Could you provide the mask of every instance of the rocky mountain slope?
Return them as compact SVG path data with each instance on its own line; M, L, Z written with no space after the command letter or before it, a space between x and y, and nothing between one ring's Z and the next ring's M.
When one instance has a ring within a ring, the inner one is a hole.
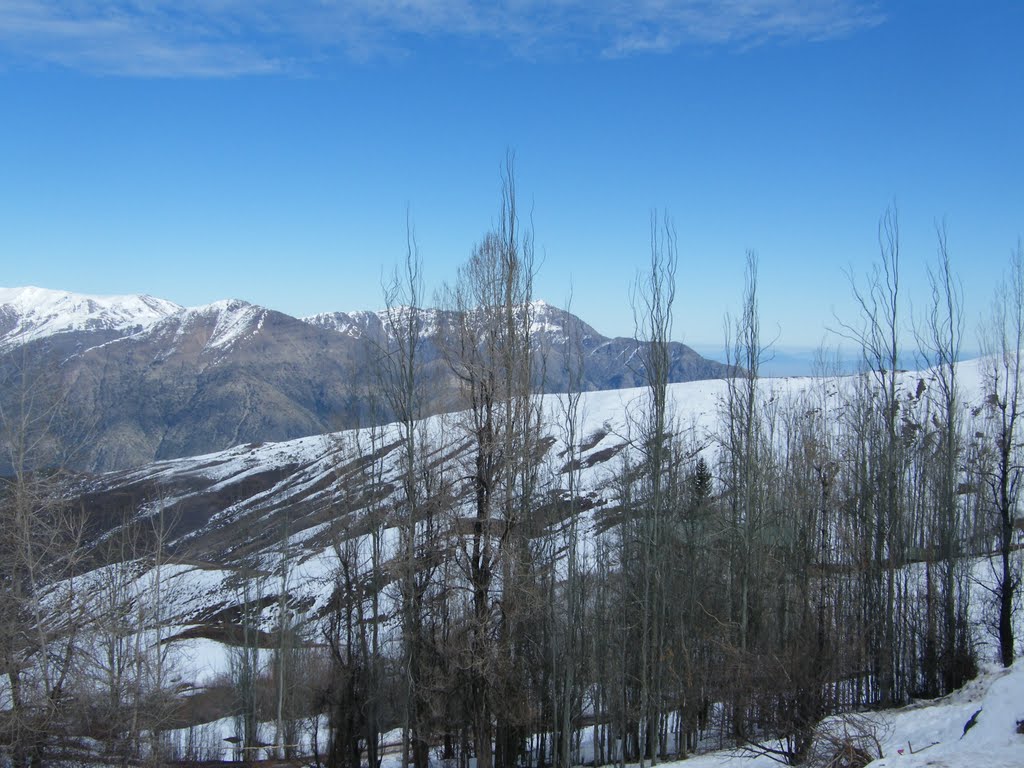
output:
M16 398L27 382L61 402L59 425L72 446L68 464L79 469L102 471L135 466L154 460L195 455L248 443L285 440L388 419L386 411L373 410L374 386L370 361L386 337L384 313L337 313L301 319L235 299L187 309L153 297L92 297L34 288L0 289L0 399ZM564 391L570 338L580 338L583 351L583 389L598 390L634 386L644 381L635 340L606 338L574 315L539 301L534 306L533 333L545 356L544 391ZM440 352L453 316L431 309L426 316L422 355L437 384L425 410L435 413L458 406L455 384ZM722 377L727 367L701 357L683 344L672 344L672 382Z

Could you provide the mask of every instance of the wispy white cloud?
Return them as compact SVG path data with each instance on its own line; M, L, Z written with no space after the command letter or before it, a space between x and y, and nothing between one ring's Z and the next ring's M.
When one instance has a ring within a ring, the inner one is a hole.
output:
M407 53L418 39L474 39L497 45L517 56L533 57L571 52L576 55L616 57L669 52L689 45L749 47L773 41L817 41L848 35L884 21L875 3L858 0L505 0L293 0L285 4L274 0L5 0L0 3L0 49L7 60L37 61L103 74L134 76L218 77L300 71L325 58L338 54L362 59Z
M217 77L245 74L262 74L279 70L282 64L267 50L254 41L231 33L227 18L220 18L216 6L224 3L208 3L200 15L187 8L181 15L174 13L174 3L148 2L47 2L43 0L9 0L0 5L0 47L21 58L59 64L96 73L132 76Z
M747 48L773 41L821 41L844 36L882 23L884 17L875 4L845 0L695 0L691 2L674 2L647 0L632 5L608 3L606 7L615 6L615 23L601 52L607 56L621 56L644 52L668 52L686 45L708 45Z

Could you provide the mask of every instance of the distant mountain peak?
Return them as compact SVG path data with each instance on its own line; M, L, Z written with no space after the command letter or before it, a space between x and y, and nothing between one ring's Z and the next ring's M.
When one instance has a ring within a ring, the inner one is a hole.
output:
M195 307L181 308L177 313L168 316L147 331L159 337L170 334L178 338L198 332L203 347L207 350L226 351L240 341L259 333L270 310L264 307L239 299L223 299Z
M225 350L242 338L259 331L268 310L241 299L223 299L204 305L187 308L173 302L147 295L92 295L28 286L12 288L0 288L0 351L6 351L24 344L60 334L75 332L106 332L117 338L147 332L180 334L197 323L215 323L207 343L206 348Z
M268 310L260 306L237 300L231 300L224 302L218 302L210 307L216 307L217 313L217 323L214 329L213 334L207 343L207 347L211 349L227 349L244 337L257 334L262 329Z

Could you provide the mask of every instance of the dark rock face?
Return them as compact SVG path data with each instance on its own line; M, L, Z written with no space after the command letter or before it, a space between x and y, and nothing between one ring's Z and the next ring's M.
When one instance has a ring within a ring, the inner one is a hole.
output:
M60 423L74 449L67 459L70 466L87 471L105 471L141 465L146 462L212 452L247 443L283 440L387 420L389 416L373 372L372 360L387 344L386 325L380 313L336 313L303 320L241 301L225 301L201 308L180 310L146 327L79 329L62 332L7 349L0 356L0 398L15 398L25 361L46 369L61 397ZM545 361L536 385L545 392L565 391L571 338L579 338L583 351L582 389L597 390L644 385L644 374L634 339L603 337L579 318L539 301L534 307L532 331ZM434 386L424 409L429 413L459 407L458 387L442 353L452 316L431 309L426 316L421 356ZM723 377L726 366L704 359L683 344L672 344L671 382ZM17 319L0 315L0 324L13 327Z

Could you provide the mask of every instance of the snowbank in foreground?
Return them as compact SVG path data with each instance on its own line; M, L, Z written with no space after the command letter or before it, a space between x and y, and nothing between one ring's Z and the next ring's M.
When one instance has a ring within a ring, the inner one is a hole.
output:
M889 726L883 746L885 756L871 764L873 768L896 768L900 766L943 766L947 768L1021 768L1024 764L1024 735L1017 733L1018 721L1024 721L1024 660L1019 660L1010 670L988 670L959 691L934 702L922 703L884 714ZM976 712L975 724L964 731Z
M939 768L1024 768L1024 735L1017 733L1018 721L1024 721L1024 658L1008 670L989 668L961 690L935 701L919 702L903 708L869 715L882 751L882 757L870 763L869 768L916 768L920 766ZM660 764L666 768L766 768L780 763L765 755L752 757L750 752L727 751L706 754L681 762ZM975 724L965 731L965 727L976 713Z

